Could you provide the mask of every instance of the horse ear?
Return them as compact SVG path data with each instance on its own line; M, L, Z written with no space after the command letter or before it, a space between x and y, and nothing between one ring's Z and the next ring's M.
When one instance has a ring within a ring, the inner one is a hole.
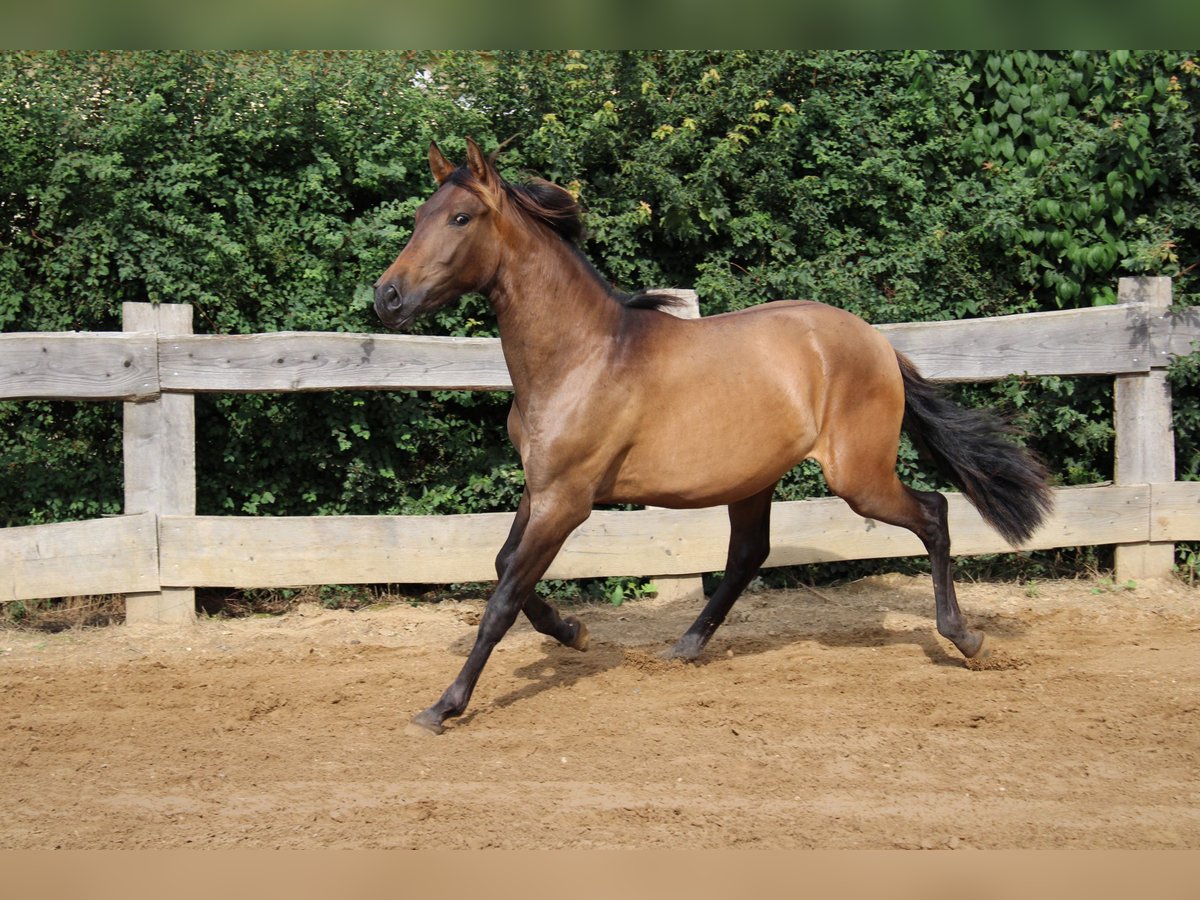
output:
M489 187L494 187L499 180L499 175L490 160L485 156L472 138L468 137L466 141L467 147L467 165L473 176L482 184Z
M429 162L432 173L440 186L451 175L455 168L447 159L437 146L435 142L431 142L429 149Z

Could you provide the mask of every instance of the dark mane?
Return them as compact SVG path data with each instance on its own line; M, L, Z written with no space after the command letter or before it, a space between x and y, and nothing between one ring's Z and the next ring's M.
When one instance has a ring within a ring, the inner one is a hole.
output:
M505 182L504 186L509 199L534 219L546 225L570 243L578 245L584 235L584 229L581 209L572 195L564 189L548 181L536 179L522 184L513 184Z
M648 291L629 295L624 295L617 297L625 307L632 309L646 309L666 311L673 307L685 305L685 301L681 298L673 295Z
M502 180L503 188L509 200L527 215L546 226L569 243L597 281L606 287L611 296L628 309L665 310L685 303L673 295L645 291L627 295L612 287L581 252L579 246L585 233L581 208L573 196L560 186L542 179L533 179L527 183L515 184ZM476 182L468 168L463 166L453 172L449 179L456 184L474 190Z

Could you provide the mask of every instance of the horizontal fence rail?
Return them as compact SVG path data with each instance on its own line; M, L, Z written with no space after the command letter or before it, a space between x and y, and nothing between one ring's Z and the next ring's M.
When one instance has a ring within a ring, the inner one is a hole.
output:
M512 522L512 513L436 516L243 517L157 515L144 513L83 522L9 528L3 532L7 565L0 596L9 600L68 594L146 592L165 587L285 587L332 583L445 583L494 580L493 559ZM725 510L647 510L625 512L597 511L568 540L545 577L561 579L649 574L671 576L718 570L724 566L729 530ZM1168 541L1200 536L1200 481L1167 485L1102 485L1056 489L1056 511L1023 549ZM837 497L775 503L772 510L774 540L768 567L924 554L911 532L862 519ZM949 516L956 555L1008 552L1013 549L986 524L960 494L951 494Z
M0 335L0 399L151 400L163 392L269 392L402 389L425 390L511 390L511 384L498 339L371 334L280 332L254 335L181 335L142 333L33 333ZM1200 336L1200 311L1151 313L1146 303L1008 316L989 319L879 325L879 330L931 380L949 382L997 380L1011 375L1108 375L1144 373L1172 356L1187 355Z
M124 593L129 621L188 621L194 614L194 587L276 587L332 583L443 583L493 580L493 560L512 522L512 513L443 516L217 517L195 515L195 440L192 395L201 392L263 392L396 389L508 390L512 387L497 339L288 332L239 336L191 335L191 309L185 306L126 304L126 333L0 334L0 399L116 400L125 402L126 514L102 520L0 529L0 601L97 593ZM1055 490L1056 512L1023 549L1115 544L1125 576L1142 577L1169 572L1174 541L1200 539L1200 483L1175 483L1165 366L1200 343L1200 309L1171 310L1169 279L1121 279L1118 306L962 321L882 325L878 328L933 381L987 381L1013 375L1115 375L1118 464L1113 483ZM689 575L720 569L725 563L729 524L724 509L598 511L570 537L546 578ZM858 517L839 499L775 503L770 566L923 554L920 542L907 531ZM959 556L1011 550L959 494L949 496L953 552Z
M162 517L160 528L163 584L206 586L294 586L325 583L441 583L494 580L494 559L514 517L506 513L447 516L377 517ZM718 570L725 566L729 529L725 508L699 510L597 511L569 538L545 576L549 578L688 574ZM1025 546L1026 550L1145 541L1187 530L1200 534L1200 483L1184 483L1179 486L1093 486L1055 490L1055 514ZM909 531L863 520L837 497L775 503L772 509L773 546L768 567L924 554L920 541ZM1011 551L1011 547L986 525L962 495L951 493L949 517L955 553L968 555Z
M153 333L118 334L77 332L73 333L34 333L0 334L0 399L38 399L142 401L154 399L161 391L158 369L158 335Z

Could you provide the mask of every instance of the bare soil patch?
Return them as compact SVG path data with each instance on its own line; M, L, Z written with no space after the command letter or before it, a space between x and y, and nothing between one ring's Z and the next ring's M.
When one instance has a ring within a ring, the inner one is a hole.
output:
M1107 848L1200 847L1200 591L1175 581L1147 582L1130 591L1087 580L1036 585L961 585L960 599L968 619L988 632L992 655L974 671L935 633L929 579L885 576L822 592L770 591L745 596L698 663L668 662L661 657L698 611L692 604L652 600L576 609L593 636L587 654L562 648L520 624L494 654L468 713L439 737L407 734L407 718L433 701L456 673L472 641L480 602L396 605L349 613L308 606L283 617L204 621L186 630L113 626L49 634L0 631L0 848L287 847L404 847Z

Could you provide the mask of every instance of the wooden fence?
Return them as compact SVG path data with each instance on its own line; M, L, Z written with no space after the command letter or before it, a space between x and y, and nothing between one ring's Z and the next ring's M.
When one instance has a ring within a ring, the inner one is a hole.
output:
M341 583L445 583L493 579L493 557L506 536L512 514L392 517L216 517L195 515L194 393L412 389L510 389L498 340L361 334L283 333L237 336L193 335L188 305L125 304L123 333L0 334L0 397L124 401L125 514L100 520L0 529L0 601L104 593L126 594L127 621L186 622L193 620L195 586L275 587ZM1175 482L1170 392L1164 371L1171 357L1191 353L1200 339L1200 308L1171 311L1168 278L1123 278L1117 306L950 322L879 326L889 339L935 381L985 381L1013 375L1115 375L1116 469L1112 483L1055 490L1056 512L1026 546L1030 549L1116 544L1118 578L1163 576L1171 571L1174 541L1200 539L1200 483ZM724 510L648 510L596 513L570 538L546 577L565 578L624 575L691 576L724 566L728 528ZM924 549L910 532L861 518L836 498L774 504L771 566L922 554ZM959 495L950 495L950 525L955 555L1003 552L1010 549Z

